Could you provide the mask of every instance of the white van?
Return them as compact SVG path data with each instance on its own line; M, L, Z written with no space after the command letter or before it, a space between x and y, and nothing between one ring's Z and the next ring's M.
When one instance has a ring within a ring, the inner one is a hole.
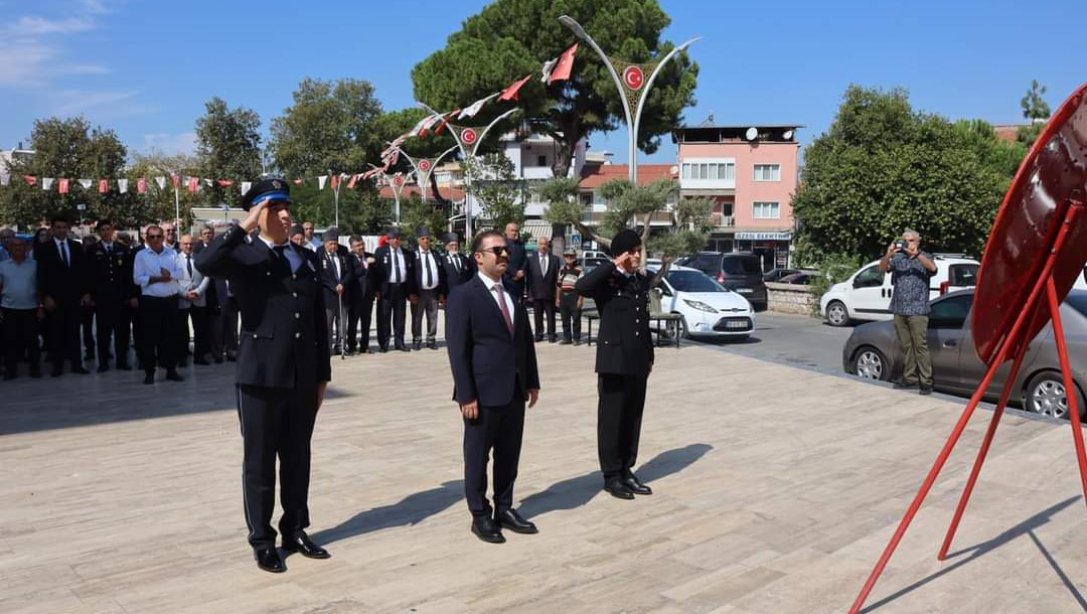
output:
M845 281L832 286L820 299L820 312L832 326L846 326L852 320L888 320L893 318L889 308L893 290L890 273L880 272L878 259L862 267ZM978 268L980 263L961 254L933 254L937 270L930 281L930 301L952 290L973 287L976 282Z

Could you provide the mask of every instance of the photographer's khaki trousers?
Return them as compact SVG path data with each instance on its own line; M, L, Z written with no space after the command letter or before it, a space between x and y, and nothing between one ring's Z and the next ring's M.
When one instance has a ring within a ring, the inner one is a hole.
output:
M902 381L909 383L918 383L923 386L932 387L932 371L931 360L927 344L928 316L914 316L894 315L894 324L898 339L903 351L905 360Z

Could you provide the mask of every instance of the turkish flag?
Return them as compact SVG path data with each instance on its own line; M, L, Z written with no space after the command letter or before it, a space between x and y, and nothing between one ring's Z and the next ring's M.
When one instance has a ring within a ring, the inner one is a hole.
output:
M58 185L58 192L61 194L65 194L69 193L70 184L70 180L66 178L60 178Z
M353 174L350 178L347 185L348 189L354 189L359 176L358 174Z
M98 189L99 193L107 193L109 189L108 184L108 179L100 179L98 185Z
M35 176L27 175L22 177L27 185L32 186L36 185L37 181L37 177Z
M140 177L137 181L137 189L138 193L142 194L146 193L147 189L147 182L146 178Z
M291 181L296 185L302 185L304 180L301 178L297 178Z
M330 179L330 189L334 191L337 190L340 182L340 175L332 175Z
M531 77L531 75L529 75L507 87L499 96L500 100L505 101L518 100L519 96L519 91Z
M189 192L194 193L198 191L199 185L199 178L195 177L189 177L188 180L187 188Z
M217 180L217 184L221 187L228 187L232 186L234 182L231 180L223 179L219 179L221 180Z
M180 175L171 175L171 179L173 187L175 188L179 187L181 179Z
M561 55L556 66L550 75L548 83L553 83L562 80L568 80L571 75L575 55L578 47L576 42Z

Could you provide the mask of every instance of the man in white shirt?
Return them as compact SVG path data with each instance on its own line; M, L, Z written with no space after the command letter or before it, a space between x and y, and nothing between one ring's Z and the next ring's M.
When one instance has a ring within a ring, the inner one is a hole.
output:
M406 302L414 293L414 259L400 246L400 235L398 230L394 229L387 232L388 243L376 250L373 274L378 282L377 293L379 318L377 328L379 348L383 353L388 351L390 334L392 334L395 350L410 351L404 340L404 329L406 314Z
M422 320L425 313L427 321L426 343L429 349L438 350L436 338L439 303L445 303L445 274L439 258L431 249L431 239L429 230L423 226L416 230L418 248L414 254L415 266L415 285L416 291L411 303L413 345L415 350L420 350L422 345Z
M205 277L194 265L194 241L191 235L183 235L179 242L181 252L177 255L177 263L180 274L178 280L179 285L178 304L179 319L178 334L178 365L182 367L187 366L187 359L189 340L189 325L191 320L194 337L193 352L194 364L201 365L211 364L207 358L211 351L210 333L206 307L206 294L210 284L210 278Z
M322 241L315 236L314 231L314 224L309 221L305 221L302 226L303 230L303 247L317 253L323 246Z
M164 246L165 234L161 226L152 225L147 228L145 236L147 248L139 251L135 258L133 280L141 289L139 308L141 333L140 337L142 364L145 371L145 384L153 384L157 365L167 369L166 379L179 382L184 380L176 371L177 355L178 297L180 286L177 280L181 277L175 253Z

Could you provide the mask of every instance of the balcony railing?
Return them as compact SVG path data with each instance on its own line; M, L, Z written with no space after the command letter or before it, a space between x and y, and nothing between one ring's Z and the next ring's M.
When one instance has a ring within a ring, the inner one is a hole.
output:
M728 216L715 212L712 217L715 227L735 227L735 216Z

